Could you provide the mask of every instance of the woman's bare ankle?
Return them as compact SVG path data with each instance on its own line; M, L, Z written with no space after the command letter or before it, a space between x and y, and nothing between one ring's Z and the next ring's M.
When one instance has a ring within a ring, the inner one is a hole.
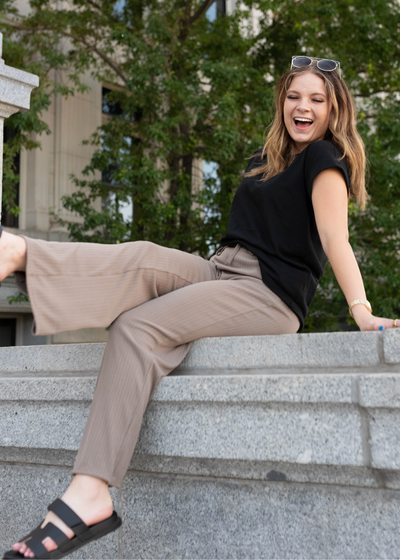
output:
M13 272L18 271L26 271L27 249L27 245L24 238L7 232L3 230L0 240L0 281Z
M112 500L107 483L99 478L86 475L76 475L68 488L62 497L63 501L80 516L83 518L86 523L93 524L99 522L112 514L113 508Z
M79 492L82 495L86 496L105 495L109 495L109 487L107 482L97 477L89 475L76 474L73 479L67 491Z
M17 260L16 267L15 271L26 271L27 255L27 244L25 238L15 235L14 238L15 248Z

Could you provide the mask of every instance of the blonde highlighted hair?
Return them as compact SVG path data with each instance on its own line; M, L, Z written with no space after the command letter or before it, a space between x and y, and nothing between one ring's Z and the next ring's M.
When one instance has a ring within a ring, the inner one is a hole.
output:
M320 70L313 63L311 66L291 69L278 80L276 91L276 112L262 152L262 159L267 153L267 162L251 170L245 176L255 176L261 174L264 181L278 174L286 169L295 158L292 152L293 142L285 126L283 113L286 96L291 83L295 77L308 72L315 74L324 81L328 97L331 103L331 109L329 125L324 139L332 141L345 158L350 170L350 197L356 199L363 210L368 197L365 186L365 175L366 161L364 145L356 126L357 115L354 101L345 83L339 76L336 71L326 72Z

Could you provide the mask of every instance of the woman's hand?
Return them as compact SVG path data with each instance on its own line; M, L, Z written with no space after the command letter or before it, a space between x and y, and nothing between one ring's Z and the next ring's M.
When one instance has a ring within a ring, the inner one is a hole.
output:
M361 331L367 331L382 330L390 328L394 328L393 319L389 319L385 318L377 317L373 315L368 311L364 305L360 304L352 308L353 317ZM383 327L385 329L379 329L379 327ZM400 326L400 320L399 322L399 328Z

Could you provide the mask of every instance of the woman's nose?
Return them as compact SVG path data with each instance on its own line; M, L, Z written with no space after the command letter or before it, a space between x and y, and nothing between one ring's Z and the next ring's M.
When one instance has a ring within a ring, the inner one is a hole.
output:
M308 100L305 98L300 98L298 103L298 107L296 108L306 111L310 110L310 106Z

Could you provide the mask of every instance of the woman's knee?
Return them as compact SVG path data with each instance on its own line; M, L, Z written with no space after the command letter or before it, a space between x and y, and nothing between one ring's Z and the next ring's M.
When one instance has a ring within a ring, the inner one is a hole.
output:
M121 313L113 322L110 327L109 334L109 340L115 340L120 342L124 341L133 346L139 346L144 349L152 350L161 342L159 329L154 325L152 321L146 320L146 317L142 317L139 308L134 308Z
M120 314L111 324L109 328L109 332L110 336L113 335L118 335L123 333L128 330L132 330L133 326L130 317L130 312L133 310L129 310Z

